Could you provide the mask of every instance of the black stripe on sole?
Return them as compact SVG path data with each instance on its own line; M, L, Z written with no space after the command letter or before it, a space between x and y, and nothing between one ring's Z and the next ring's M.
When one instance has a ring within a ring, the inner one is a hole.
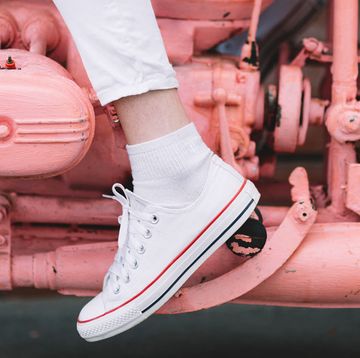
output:
M251 199L251 200L246 206L243 210L231 223L210 245L189 265L173 283L168 287L166 291L147 307L143 310L140 312L144 313L152 307L168 293L172 288L195 263L219 240L241 217L247 210L254 201L254 199Z

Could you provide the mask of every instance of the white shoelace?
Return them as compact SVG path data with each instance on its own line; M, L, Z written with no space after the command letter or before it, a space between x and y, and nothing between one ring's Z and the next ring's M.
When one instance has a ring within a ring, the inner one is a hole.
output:
M139 265L136 253L140 255L144 254L146 249L142 239L149 239L152 234L150 229L146 226L144 222L155 224L158 222L158 215L139 211L131 207L129 198L123 185L119 183L115 183L112 187L112 191L114 195L103 195L103 197L112 199L118 202L122 205L122 215L118 217L120 228L118 238L118 249L113 263L104 278L103 289L104 291L108 283L114 294L120 293L120 282L126 283L130 281L130 269L136 269ZM124 195L121 194L115 189L119 188L123 191Z

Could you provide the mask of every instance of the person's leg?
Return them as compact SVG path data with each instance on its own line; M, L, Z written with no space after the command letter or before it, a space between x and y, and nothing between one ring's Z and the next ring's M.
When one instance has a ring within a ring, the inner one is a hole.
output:
M122 126L128 142L126 147L128 152L132 171L134 192L142 197L157 203L175 203L179 204L193 201L200 193L207 176L212 152L205 144L194 126L187 117L181 103L176 89L151 91L145 94L123 98L115 102Z
M176 89L151 91L144 94L122 98L114 102L118 114L128 143L129 145L136 144L154 139L174 131L190 123L189 119L186 115Z
M114 100L128 142L127 146L134 182L134 193L115 183L111 198L121 203L123 209L120 221L119 248L114 260L104 279L103 290L80 311L77 328L81 336L87 340L94 341L107 338L124 331L141 322L161 307L184 283L197 268L241 226L250 215L259 199L259 194L253 185L211 151L202 140L193 123L187 118L176 91L178 85L174 70L168 61L158 27L149 0L54 0L73 36L94 89L103 105ZM124 194L118 193L117 188L121 188Z
M101 104L105 105L120 98L145 93L152 90L178 88L178 83L174 69L169 62L151 4L150 0L53 0L64 21L71 33L93 87Z
M176 89L178 85L175 73L168 59L157 23L149 0L79 0L75 3L71 0L54 0L55 3L72 35L94 89L102 105L113 101L116 108L128 143L127 147L132 171L134 192L151 201L165 203L173 202L178 203L191 201L198 195L204 183L208 170L211 151L203 142L195 127L186 115ZM82 17L78 16L78 11L82 11ZM141 144L155 139L155 142Z

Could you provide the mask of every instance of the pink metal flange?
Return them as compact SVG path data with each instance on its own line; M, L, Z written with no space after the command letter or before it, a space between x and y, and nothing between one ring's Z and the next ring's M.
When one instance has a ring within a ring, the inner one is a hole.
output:
M302 100L303 78L302 72L300 67L289 65L282 65L280 69L278 96L278 117L275 125L274 138L274 149L278 152L294 152L298 143Z

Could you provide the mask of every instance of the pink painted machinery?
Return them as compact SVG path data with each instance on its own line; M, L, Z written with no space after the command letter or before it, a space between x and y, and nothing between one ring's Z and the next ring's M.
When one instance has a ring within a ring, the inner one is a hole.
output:
M360 138L360 103L357 99L358 55L358 0L334 0L328 4L327 39L322 42L313 37L304 39L296 54L291 57L286 38L279 36L273 47L280 51L272 83L261 81L261 72L267 56L260 50L284 30L274 29L262 43L255 42L260 12L273 5L271 0L152 0L170 60L174 65L181 85L180 94L187 111L209 146L244 175L255 181L262 193L261 210L269 238L261 252L249 244L254 238L239 234L228 247L222 247L192 276L181 290L160 311L164 313L176 313L201 309L228 302L321 307L360 307L360 192L357 188L360 178L357 143ZM74 43L58 12L50 0L0 0L0 289L9 290L19 287L47 288L64 294L93 295L100 289L103 276L113 258L116 248L118 206L102 199L100 194L108 190L115 180L131 186L130 168L125 148L125 140L113 106L101 107L91 86ZM280 157L292 158L310 137L310 128L319 127L315 141L325 141L319 166L284 168L288 181L275 179ZM222 54L216 46L234 35L247 33L241 47L241 56ZM317 64L315 75L305 77L307 64ZM287 16L299 13L299 8L293 7ZM319 178L309 183L308 173ZM245 254L241 258L233 252Z

